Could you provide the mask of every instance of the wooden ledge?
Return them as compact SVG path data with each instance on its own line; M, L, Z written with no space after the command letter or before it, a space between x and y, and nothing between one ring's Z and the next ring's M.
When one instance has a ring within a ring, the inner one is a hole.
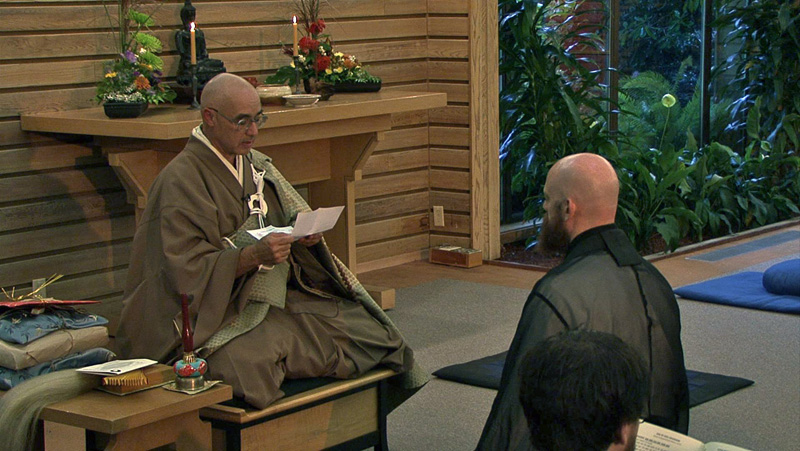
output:
M105 116L102 107L21 115L21 129L28 131L62 133L85 135L168 140L188 138L192 129L201 122L200 110L189 110L186 104L164 104L150 107L142 116L132 119L110 119ZM265 130L310 125L316 127L327 122L358 119L447 106L446 93L428 92L414 92L388 89L373 93L350 93L333 96L329 101L321 102L310 108L294 108L286 106L263 106L270 119L260 129Z
M202 418L225 421L233 423L244 424L272 415L341 394L353 389L357 388L389 378L397 374L394 370L386 369L374 369L355 379L349 379L338 381L279 400L262 410L248 409L217 404L201 409L200 413Z

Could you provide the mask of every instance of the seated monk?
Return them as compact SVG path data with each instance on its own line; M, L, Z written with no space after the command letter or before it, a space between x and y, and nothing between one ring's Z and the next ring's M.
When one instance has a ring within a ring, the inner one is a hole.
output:
M615 223L620 188L616 171L606 159L596 154L580 153L562 158L550 168L544 186L544 217L538 243L543 249L565 253L564 261L536 283L526 302L504 364L501 383L478 445L477 450L531 450L530 434L519 399L520 384L516 375L526 353L539 342L566 330L583 329L613 334L635 349L645 360L650 379L650 392L643 415L646 421L686 434L688 429L689 413L689 395L681 337L680 311L670 284L652 264L639 255L626 235Z
M289 234L273 233L257 240L246 231L270 225L281 227L292 225L298 213L310 207L272 164L270 158L251 148L266 118L256 89L241 77L228 73L218 75L206 84L201 101L202 124L194 129L185 148L163 169L153 183L135 235L116 341L121 358L149 358L168 363L180 356L181 293L192 295L189 311L197 353L208 361L208 377L233 386L234 395L261 410L284 394L279 389L284 379L321 377L356 378L379 364L401 373L389 380L390 398L395 403L408 397L426 382L429 376L415 365L413 353L396 327L352 274L329 250L320 233L295 240Z
M185 86L191 86L192 80L190 24L195 21L196 10L190 0L186 1L180 12L183 28L176 33L175 38L176 48L181 55L176 80L178 84ZM195 29L196 69L198 88L201 89L213 77L226 71L224 64L221 60L209 58L204 37L203 30Z

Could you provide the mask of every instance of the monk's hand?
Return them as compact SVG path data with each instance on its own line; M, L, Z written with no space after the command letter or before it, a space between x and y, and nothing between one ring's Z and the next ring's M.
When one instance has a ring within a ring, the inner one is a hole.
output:
M317 234L308 235L297 240L299 243L307 247L313 246L317 244L321 241L322 237L322 233L315 233Z
M260 239L255 245L256 255L260 264L267 265L274 265L286 261L290 253L291 245L294 240L291 235L282 233L272 233Z

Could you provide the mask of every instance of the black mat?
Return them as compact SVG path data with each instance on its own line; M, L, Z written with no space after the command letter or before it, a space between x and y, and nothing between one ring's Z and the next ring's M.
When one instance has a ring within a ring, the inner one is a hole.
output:
M439 378L486 388L495 389L499 388L506 352L459 364L447 366L432 373ZM690 407L694 407L755 383L747 379L697 371L687 370L687 374L690 393Z

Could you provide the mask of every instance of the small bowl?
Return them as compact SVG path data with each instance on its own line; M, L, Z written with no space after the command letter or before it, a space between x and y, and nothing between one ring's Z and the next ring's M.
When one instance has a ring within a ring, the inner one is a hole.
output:
M310 107L317 103L321 96L318 94L292 94L283 96L283 99L286 100L287 104L293 107L297 108L301 108Z
M255 88L259 96L262 104L268 104L281 105L285 103L283 96L291 94L291 89L288 85L271 84L267 85L260 85Z

